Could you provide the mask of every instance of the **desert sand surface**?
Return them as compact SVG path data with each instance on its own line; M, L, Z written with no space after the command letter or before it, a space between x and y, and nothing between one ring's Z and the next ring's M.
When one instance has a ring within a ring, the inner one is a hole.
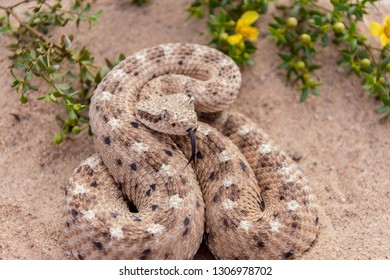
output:
M280 62L273 42L267 38L267 24L271 18L269 14L260 18L258 26L261 34L257 43L258 51L254 56L255 66L246 68L243 72L243 81L240 93L232 108L249 116L273 138L288 154L297 158L317 197L320 210L320 229L318 237L310 250L303 255L301 259L388 259L390 255L390 122L384 123L379 122L380 115L373 112L381 103L369 98L361 88L360 81L353 76L346 78L343 70L336 65L338 54L333 48L321 51L319 62L324 66L319 72L322 82L320 98L311 96L305 103L299 104L299 93L285 81L284 73L276 68ZM3 35L0 39L0 227L0 259L73 259L64 236L64 225L61 220L64 201L64 187L68 178L81 161L94 153L93 139L84 133L72 137L59 146L52 144L52 138L58 127L55 116L59 108L33 98L42 95L46 89L43 85L39 92L31 93L29 104L23 105L18 102L19 97L10 86L12 78L7 68L10 62L5 46L9 41ZM131 5L125 0L104 0L93 3L93 10L104 10L99 24L90 30L84 26L78 31L70 27L68 32L76 35L76 44L85 44L90 48L98 64L103 64L105 58L116 58L120 52L129 55L143 48L163 43L180 42L207 44L209 37L198 34L206 29L204 22L188 21L185 9L192 1L152 0L150 4L140 7ZM370 21L382 22L385 15L390 15L390 1L385 0L378 4L378 9L373 9L359 28L368 34L368 25ZM213 257L203 246L195 258L206 259ZM0 0L0 4L5 5L13 1ZM50 34L61 36L54 28ZM371 38L374 44L379 44L376 38Z

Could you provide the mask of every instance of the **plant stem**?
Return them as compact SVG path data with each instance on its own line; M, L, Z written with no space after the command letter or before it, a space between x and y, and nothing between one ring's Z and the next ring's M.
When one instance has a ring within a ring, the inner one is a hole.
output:
M79 16L82 14L80 13L78 13L73 11L61 9L56 9L56 11L58 11L66 13L73 14ZM49 4L45 2L41 3L45 5L49 8L52 9L54 9L52 8L54 7Z
M0 10L1 9L5 10L7 14L12 15L18 22L20 26L25 28L31 33L46 43L54 47L59 50L68 54L72 53L68 50L57 44L52 40L37 30L33 28L20 19L20 18L13 10L13 8L21 4L27 3L31 1L32 0L26 0L22 2L20 2L10 7L6 7L0 6Z

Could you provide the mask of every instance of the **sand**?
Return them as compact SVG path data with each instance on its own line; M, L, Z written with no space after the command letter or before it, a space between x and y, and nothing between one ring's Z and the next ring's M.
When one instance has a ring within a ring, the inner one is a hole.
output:
M316 194L320 208L320 231L314 246L301 258L306 259L388 259L390 255L390 170L389 166L390 150L390 122L380 124L378 115L373 110L381 104L367 97L367 93L361 89L360 81L352 76L345 78L343 69L338 68L335 62L338 57L336 50L328 49L321 52L319 61L323 66L319 73L323 83L321 97L311 97L303 104L298 103L299 93L284 79L284 73L276 68L280 62L273 42L266 38L266 24L271 19L268 15L261 17L259 24L262 35L257 44L259 50L254 57L256 66L245 69L241 91L233 107L251 117L290 155L300 157L298 164L302 167ZM64 226L61 222L62 208L66 181L78 164L94 152L92 139L83 133L58 146L51 144L52 136L59 126L54 119L59 108L33 98L43 94L46 88L42 86L39 92L31 94L29 103L25 105L19 103L18 96L10 86L12 79L7 69L9 62L4 45L9 42L4 37L0 37L0 111L0 259L72 259L64 234ZM77 31L77 44L87 44L99 63L103 63L104 57L113 58L122 53L128 55L142 48L169 42L207 43L209 38L198 34L205 29L204 22L186 21L187 15L184 10L192 1L157 0L143 7L131 6L124 0L95 1L94 10L104 10L99 24L90 30L83 28ZM390 1L382 1L359 28L368 33L367 23L372 20L382 22L383 17L390 14ZM195 258L211 258L206 248L202 248ZM1 5L11 1L0 0ZM51 34L61 35L54 29ZM76 33L72 27L68 33Z

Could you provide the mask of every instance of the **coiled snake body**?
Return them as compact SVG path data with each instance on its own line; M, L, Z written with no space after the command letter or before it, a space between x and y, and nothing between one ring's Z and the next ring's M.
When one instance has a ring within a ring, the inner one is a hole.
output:
M311 246L318 230L318 219L314 196L298 168L276 147L265 133L247 118L240 114L222 110L233 102L239 90L241 79L240 71L231 59L218 51L204 46L178 43L160 45L137 52L118 65L104 78L95 91L90 108L90 120L97 152L76 168L66 187L66 203L64 215L66 226L66 235L73 255L80 259L192 259L199 248L203 235L210 250L218 259L279 259L299 256ZM196 131L196 159L191 165L186 166L191 153L191 144L187 136L189 128Z

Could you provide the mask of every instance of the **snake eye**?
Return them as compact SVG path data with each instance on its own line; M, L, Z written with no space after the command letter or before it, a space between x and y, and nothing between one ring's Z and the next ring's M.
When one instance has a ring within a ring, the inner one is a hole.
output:
M161 117L163 119L161 120L167 121L169 118L169 113L165 110L164 110Z

